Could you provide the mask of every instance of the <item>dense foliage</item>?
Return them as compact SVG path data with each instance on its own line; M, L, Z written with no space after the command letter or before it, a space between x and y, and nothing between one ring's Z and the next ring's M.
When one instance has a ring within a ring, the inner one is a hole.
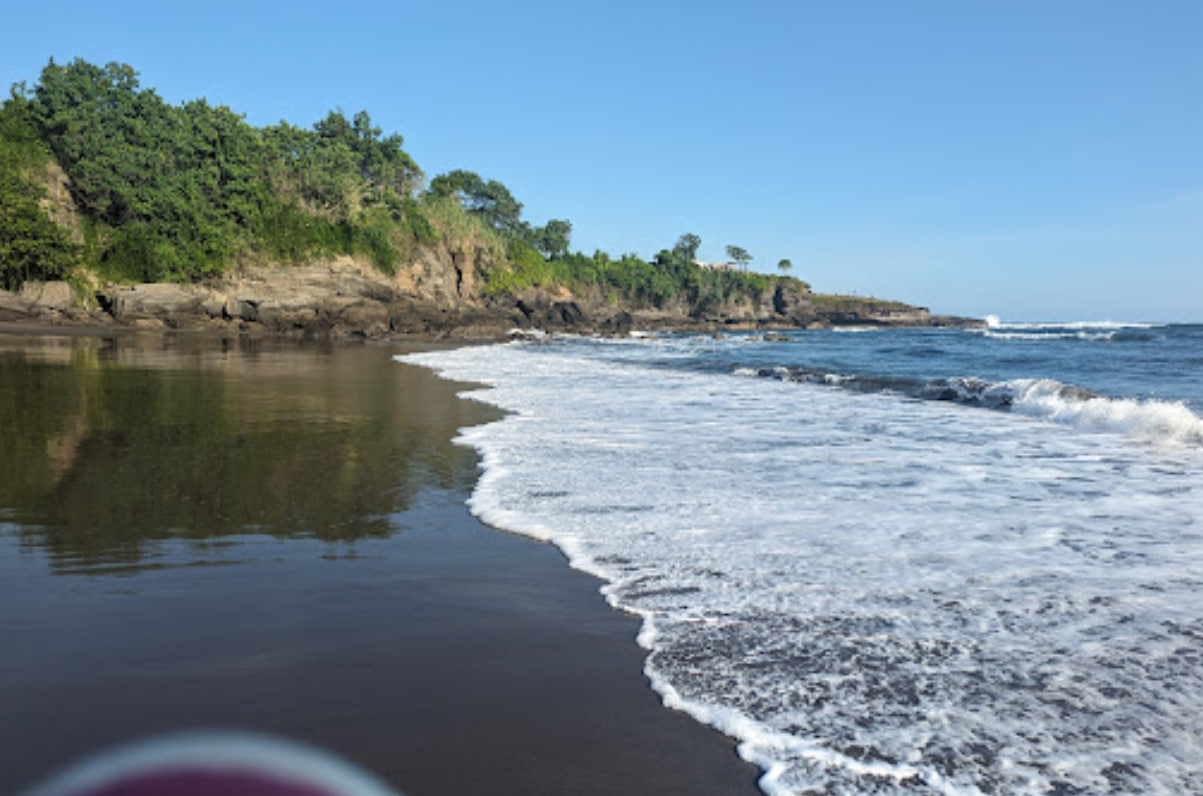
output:
M538 287L596 291L609 298L660 307L674 299L701 303L762 295L769 285L768 276L701 269L694 260L701 239L688 234L649 262L632 255L570 253L572 223L558 218L537 227L522 219L522 204L500 183L461 169L434 177L424 192L422 171L404 150L401 135L384 135L364 110L349 118L336 109L307 130L285 122L257 129L227 107L197 99L174 107L141 85L131 66L113 63L100 67L78 59L64 66L50 61L31 90L19 84L0 110L0 285L11 290L27 280L63 278L81 264L111 279L139 281L192 280L215 274L240 261L297 262L320 255L364 255L385 274L415 257L419 246L442 245L453 249L467 241L493 254L493 262L485 265L485 293L494 294ZM41 173L54 161L64 170L80 222L74 233L82 246L48 216Z
M46 164L48 155L39 138L26 102L20 96L0 107L0 288L12 290L27 280L60 279L69 274L75 262L75 249L66 232L52 220L41 205L46 191L33 175Z
M489 274L487 293L513 292L533 287L551 288L564 286L578 293L597 291L609 299L639 306L663 308L675 302L691 306L700 312L740 298L755 300L763 296L773 283L773 278L762 274L703 269L679 250L662 250L650 263L630 253L616 259L601 251L590 256L582 253L564 254L545 259L524 241L514 240L509 247L510 269Z
M413 242L434 237L413 196L422 179L421 171L403 149L400 135L383 136L365 111L349 119L335 110L308 131L285 122L258 130L225 106L213 106L202 98L173 107L139 84L137 73L129 66L112 63L102 68L78 59L65 66L50 62L31 91L17 85L2 111L6 122L1 133L6 192L17 179L30 194L32 158L14 170L12 151L27 138L35 142L44 161L51 156L68 174L73 199L85 222L83 261L109 277L135 280L194 279L218 272L242 256L291 261L322 254L365 254L386 272ZM0 259L6 284L61 271L61 260L48 268L17 268L11 258ZM12 204L5 193L5 239L12 235Z

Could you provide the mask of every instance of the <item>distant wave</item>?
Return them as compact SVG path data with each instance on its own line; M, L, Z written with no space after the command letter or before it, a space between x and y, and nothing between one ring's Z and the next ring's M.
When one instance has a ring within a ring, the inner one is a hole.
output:
M776 367L772 368L740 368L735 372L740 375L826 385L863 392L889 392L923 400L946 401L1012 412L1065 424L1086 430L1116 433L1151 442L1203 445L1203 418L1181 402L1106 397L1081 387L1047 379L1020 379L996 382L970 377L958 377L921 382L902 378L825 373L809 369Z
M1050 323L1004 322L996 315L987 315L985 319L987 327L991 329L1042 330L1108 330L1131 329L1146 329L1155 328L1163 324L1135 322L1097 321L1056 322Z
M1149 330L1161 328L1162 324L1117 322L1113 321L1051 323L1004 323L996 316L986 316L986 327L966 330L972 333L999 340L1048 341L1055 340L1097 342L1145 342L1156 340L1156 335Z
M1004 331L992 328L972 330L989 338L1003 340L1047 341L1052 340L1074 340L1092 342L1148 342L1157 338L1152 334L1141 330L1148 327L1124 327L1120 329L1072 329L1068 327L1049 327L1041 331L1019 331L1019 327L1013 327L1015 331Z

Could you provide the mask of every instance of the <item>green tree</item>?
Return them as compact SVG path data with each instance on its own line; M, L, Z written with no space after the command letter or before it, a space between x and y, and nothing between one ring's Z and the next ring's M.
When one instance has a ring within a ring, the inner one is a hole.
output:
M59 279L68 275L75 266L75 249L66 232L48 216L40 201L45 195L45 190L31 175L49 161L50 154L40 141L29 103L17 86L11 99L0 108L0 289L17 290L24 281Z
M696 259L698 250L701 244L700 237L692 233L686 233L680 237L674 246L672 252L678 257L688 261L692 261Z
M261 216L269 195L260 182L261 142L257 132L229 109L199 100L177 107L168 106L153 90L140 89L137 73L128 65L111 63L101 68L78 59L65 66L48 63L30 101L46 142L71 179L71 189L80 211L109 231L100 236L110 243L98 253L99 263L113 275L138 279L191 278L219 270L234 250L241 230Z
M550 219L544 227L535 229L533 235L535 248L548 258L562 257L568 253L572 229L572 224L568 220Z
M138 75L129 65L110 63L102 68L78 59L63 67L50 60L34 90L34 109L45 137L60 165L71 175L73 195L83 211L112 225L150 217L154 211L154 200L169 169L174 127L170 108L152 91L139 89Z
M51 60L31 91L19 86L5 111L20 107L29 121L29 136L43 149L42 162L52 158L67 172L74 201L87 222L89 262L116 277L144 280L197 278L218 271L246 250L294 261L315 252L367 254L380 268L391 269L413 241L431 242L437 235L414 195L423 175L403 148L400 134L384 136L365 110L350 118L334 109L308 131L285 123L259 130L225 106L212 106L204 98L173 107L139 84L137 72L128 65L113 63L100 67L78 59L62 66ZM480 192L481 213L491 212L497 225L516 218L520 209L501 185L483 182Z
M436 177L431 181L428 191L434 197L452 197L461 203L468 212L480 218L496 230L525 238L529 236L529 228L524 228L520 219L523 205L516 200L505 186L495 180L485 181L476 173L464 170L456 170Z
M734 245L728 245L726 248L727 255L740 266L740 270L746 272L748 263L754 258L742 247Z
M782 272L783 275L787 274L792 267L792 262L788 259L781 259L777 265L778 269Z
M331 148L343 147L352 154L353 167L347 170L348 175L354 178L354 183L364 191L363 199L370 202L382 199L389 191L401 196L409 195L423 175L416 164L402 148L403 140L399 133L382 138L382 129L372 123L370 116L365 109L357 113L349 121L339 108L328 113L327 117L313 126L322 143Z
M352 147L359 159L359 176L374 196L380 198L391 192L400 197L409 197L417 187L423 176L415 161L402 149L403 137L396 133L383 137L381 128L373 125L367 111L363 110L355 114L352 125L354 136Z

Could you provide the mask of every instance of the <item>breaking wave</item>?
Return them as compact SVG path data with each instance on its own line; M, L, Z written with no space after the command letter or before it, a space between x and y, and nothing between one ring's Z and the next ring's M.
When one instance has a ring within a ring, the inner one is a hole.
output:
M969 330L988 338L998 340L1032 341L1149 342L1157 339L1158 324L1117 322L1109 321L1057 323L1004 323L996 316L987 316L985 328Z
M1158 443L1203 444L1203 419L1182 402L1107 397L1080 387L1049 379L1019 379L997 382L971 377L957 377L920 382L904 378L826 373L804 368L738 368L735 374L805 383L820 384L863 392L887 392L925 400L943 401L1012 412L1074 426L1085 430L1118 433L1145 441Z

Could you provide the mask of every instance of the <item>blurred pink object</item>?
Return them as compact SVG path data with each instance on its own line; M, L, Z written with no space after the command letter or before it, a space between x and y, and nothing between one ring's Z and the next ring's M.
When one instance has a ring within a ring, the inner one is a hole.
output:
M21 796L217 796L402 796L377 778L326 751L287 740L241 732L197 731L160 736L111 749L78 763L24 792Z

